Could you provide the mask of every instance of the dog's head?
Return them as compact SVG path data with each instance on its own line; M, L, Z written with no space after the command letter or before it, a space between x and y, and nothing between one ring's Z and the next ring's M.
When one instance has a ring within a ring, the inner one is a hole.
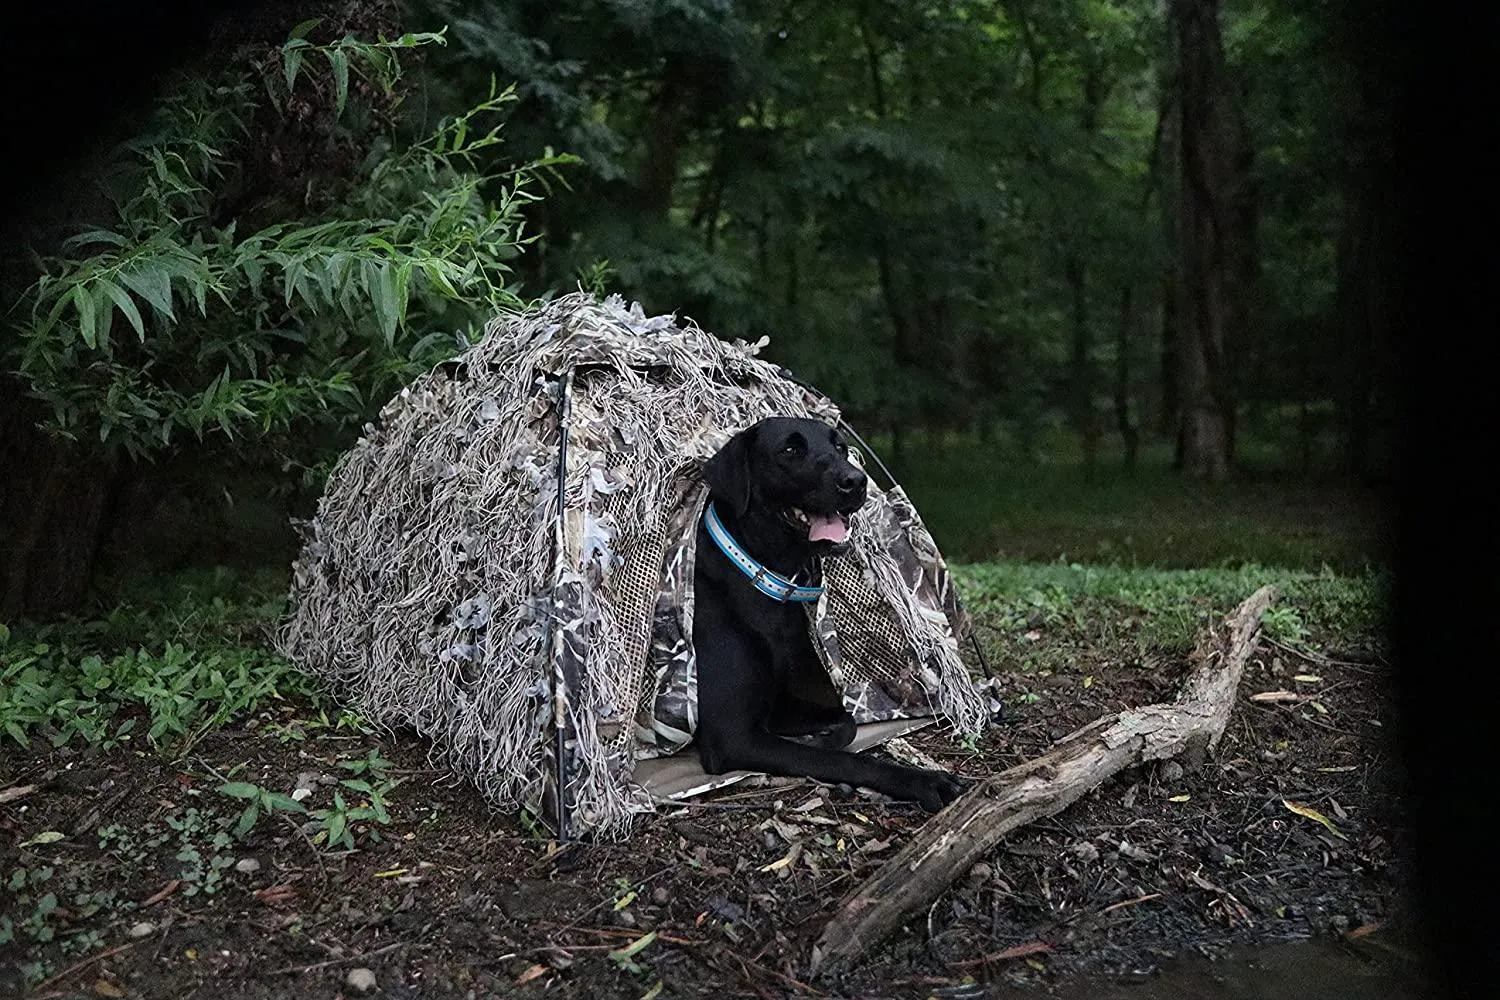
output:
M773 416L737 433L705 466L705 478L716 503L731 510L737 518L768 517L780 519L793 533L805 538L818 555L837 554L848 547L849 516L862 506L867 497L867 476L848 459L848 447L837 430L822 421Z

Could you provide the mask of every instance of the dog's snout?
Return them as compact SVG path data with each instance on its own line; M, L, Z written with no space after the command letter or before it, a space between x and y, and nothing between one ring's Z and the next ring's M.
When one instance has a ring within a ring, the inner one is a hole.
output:
M843 473L838 479L836 484L839 491L844 494L849 495L856 494L864 489L867 478L864 473L856 469L850 469Z

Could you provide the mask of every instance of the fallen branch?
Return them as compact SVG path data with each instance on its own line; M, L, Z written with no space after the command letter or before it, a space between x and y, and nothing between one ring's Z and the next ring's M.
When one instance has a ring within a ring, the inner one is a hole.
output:
M1188 766L1197 767L1222 737L1244 666L1257 640L1261 618L1276 594L1269 585L1252 594L1218 627L1203 631L1191 656L1192 667L1175 700L1108 715L1060 740L1047 754L985 779L925 825L915 838L840 903L812 951L811 972L815 975L837 974L939 895L1012 830L1058 813L1125 767L1181 755Z

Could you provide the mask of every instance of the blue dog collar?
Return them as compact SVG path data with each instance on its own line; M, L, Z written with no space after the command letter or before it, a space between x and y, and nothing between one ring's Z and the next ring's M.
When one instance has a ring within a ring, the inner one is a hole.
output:
M703 520L710 536L720 550L736 568L746 575L760 592L780 602L816 602L824 592L824 586L801 586L771 571L748 555L734 540L722 523L712 501L705 508Z

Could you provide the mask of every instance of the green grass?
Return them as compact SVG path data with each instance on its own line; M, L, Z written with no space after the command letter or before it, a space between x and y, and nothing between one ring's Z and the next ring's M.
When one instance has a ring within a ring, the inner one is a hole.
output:
M1273 584L1280 596L1263 623L1271 638L1316 653L1365 657L1385 655L1389 574L1375 570L1342 575L1329 570L1314 572L1246 565L1235 568L1179 570L1134 567L1002 562L953 566L953 573L966 609L977 623L980 639L993 665L1024 670L1054 669L1080 657L1141 665L1151 662L1153 654L1187 651L1204 623L1226 613L1260 586Z
M1385 563L1384 509L1378 493L1344 484L1249 475L1217 485L1185 479L1167 467L1161 454L1147 456L1133 476L1112 461L1102 461L1091 476L1077 463L1022 463L999 449L986 453L968 442L945 444L940 440L910 447L897 473L940 546L951 559L969 562L1020 561L1099 563L1174 568L1231 567L1243 564L1352 572Z

